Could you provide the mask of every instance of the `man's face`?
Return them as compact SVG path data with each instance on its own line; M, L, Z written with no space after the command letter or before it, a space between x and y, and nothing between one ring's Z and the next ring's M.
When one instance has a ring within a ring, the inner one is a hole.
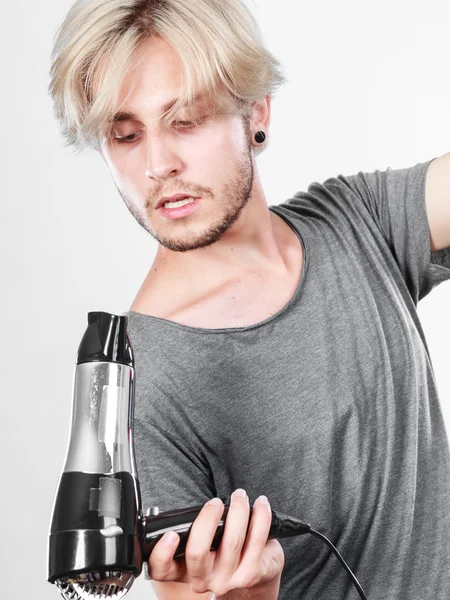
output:
M189 115L186 109L181 109L165 132L158 120L164 104L179 97L182 83L182 64L176 52L165 41L154 38L148 41L145 57L133 76L134 88L120 112L133 113L136 117L111 124L111 139L106 138L102 145L101 153L110 170L119 193L136 220L163 246L170 250L182 252L210 245L219 240L238 218L251 195L254 178L250 134L240 115L214 115L208 118L208 105L200 100L198 104L199 117L206 117L199 125L189 128ZM181 218L167 218L156 205L163 196L171 196L177 193L185 193L200 199L191 213ZM122 88L122 98L127 93L130 82L127 78ZM130 142L116 139L130 135Z

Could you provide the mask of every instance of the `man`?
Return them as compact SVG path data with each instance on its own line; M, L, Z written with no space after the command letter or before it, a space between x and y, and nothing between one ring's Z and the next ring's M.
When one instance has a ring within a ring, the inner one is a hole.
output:
M333 598L339 600L356 597L348 577L326 545L308 536L266 543L270 520L269 506L308 522L332 540L355 572L369 598L447 599L450 582L450 463L449 448L424 335L416 311L417 302L436 285L450 277L450 154L404 169L329 178L277 206L267 207L254 156L264 145L270 122L271 96L267 93L252 102L247 113L216 110L205 92L188 108L180 106L168 130L159 119L185 91L185 63L166 36L149 35L139 50L140 61L121 83L120 96L99 150L124 201L138 222L159 242L156 257L128 313L130 336L136 359L136 450L144 504L165 510L206 503L190 534L185 560L172 560L178 542L165 535L150 556L149 572L160 599L208 600L212 593L224 600ZM133 2L134 14L125 13L125 3L97 0L73 16L76 43L65 42L75 58L94 36L94 25L101 16L116 34L115 45L124 51L134 22L152 29L159 10L171 4L172 12L160 20L175 28L177 14L204 24L211 12L219 23L235 23L223 36L237 35L239 2L227 2L230 13L222 12L223 1ZM223 513L223 502L207 503L213 496L228 497L234 489L231 506L219 552L210 552L210 543ZM70 60L62 53L54 73L53 97L58 98L57 75ZM267 494L270 504L256 501L249 521L250 502ZM207 42L212 48L221 34L218 26ZM76 119L67 118L66 132L76 132ZM201 57L200 32L193 42ZM115 61L95 64L99 70ZM117 5L124 5L120 23ZM239 46L229 42L230 52Z

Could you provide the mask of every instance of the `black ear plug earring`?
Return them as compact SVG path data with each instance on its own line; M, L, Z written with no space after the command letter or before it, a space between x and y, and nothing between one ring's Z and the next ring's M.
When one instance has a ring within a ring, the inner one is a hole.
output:
M266 136L264 132L262 131L258 131L255 135L255 141L258 143L263 143L265 140Z

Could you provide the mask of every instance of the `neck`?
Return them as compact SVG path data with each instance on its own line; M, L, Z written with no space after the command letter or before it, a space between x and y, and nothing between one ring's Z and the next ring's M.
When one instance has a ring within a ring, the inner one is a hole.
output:
M215 244L187 252L174 252L160 245L152 267L152 272L162 278L181 283L189 281L190 285L204 287L219 286L249 269L266 272L273 271L281 271L286 268L281 237L285 225L279 217L269 211L266 199L258 177L255 180L252 195L237 220Z

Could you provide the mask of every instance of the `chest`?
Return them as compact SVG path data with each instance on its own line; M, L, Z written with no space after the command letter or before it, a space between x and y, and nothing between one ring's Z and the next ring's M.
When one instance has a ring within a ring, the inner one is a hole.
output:
M192 332L170 329L160 351L162 364L151 367L158 380L157 390L164 389L169 406L175 398L184 398L177 410L184 413L183 421L197 430L199 413L211 416L205 431L196 431L195 437L204 438L208 431L212 441L231 441L238 461L249 452L249 460L262 439L262 445L269 443L272 430L283 431L283 448L299 451L298 442L308 452L323 443L329 448L329 442L337 430L339 439L346 439L346 428L350 427L352 437L359 431L382 431L385 423L399 422L397 398L413 403L416 385L427 366L421 337L399 293L381 272L371 272L369 263L349 271L343 258L338 269L332 261L318 260L311 264L300 285L300 293L295 294L296 280L269 285L241 286L222 290L218 297L203 298L201 308L195 305L170 316L174 321L209 328L226 328L264 321L274 312L282 310L295 293L292 308L264 326L227 336L192 336ZM238 441L233 438L238 429L242 432Z

